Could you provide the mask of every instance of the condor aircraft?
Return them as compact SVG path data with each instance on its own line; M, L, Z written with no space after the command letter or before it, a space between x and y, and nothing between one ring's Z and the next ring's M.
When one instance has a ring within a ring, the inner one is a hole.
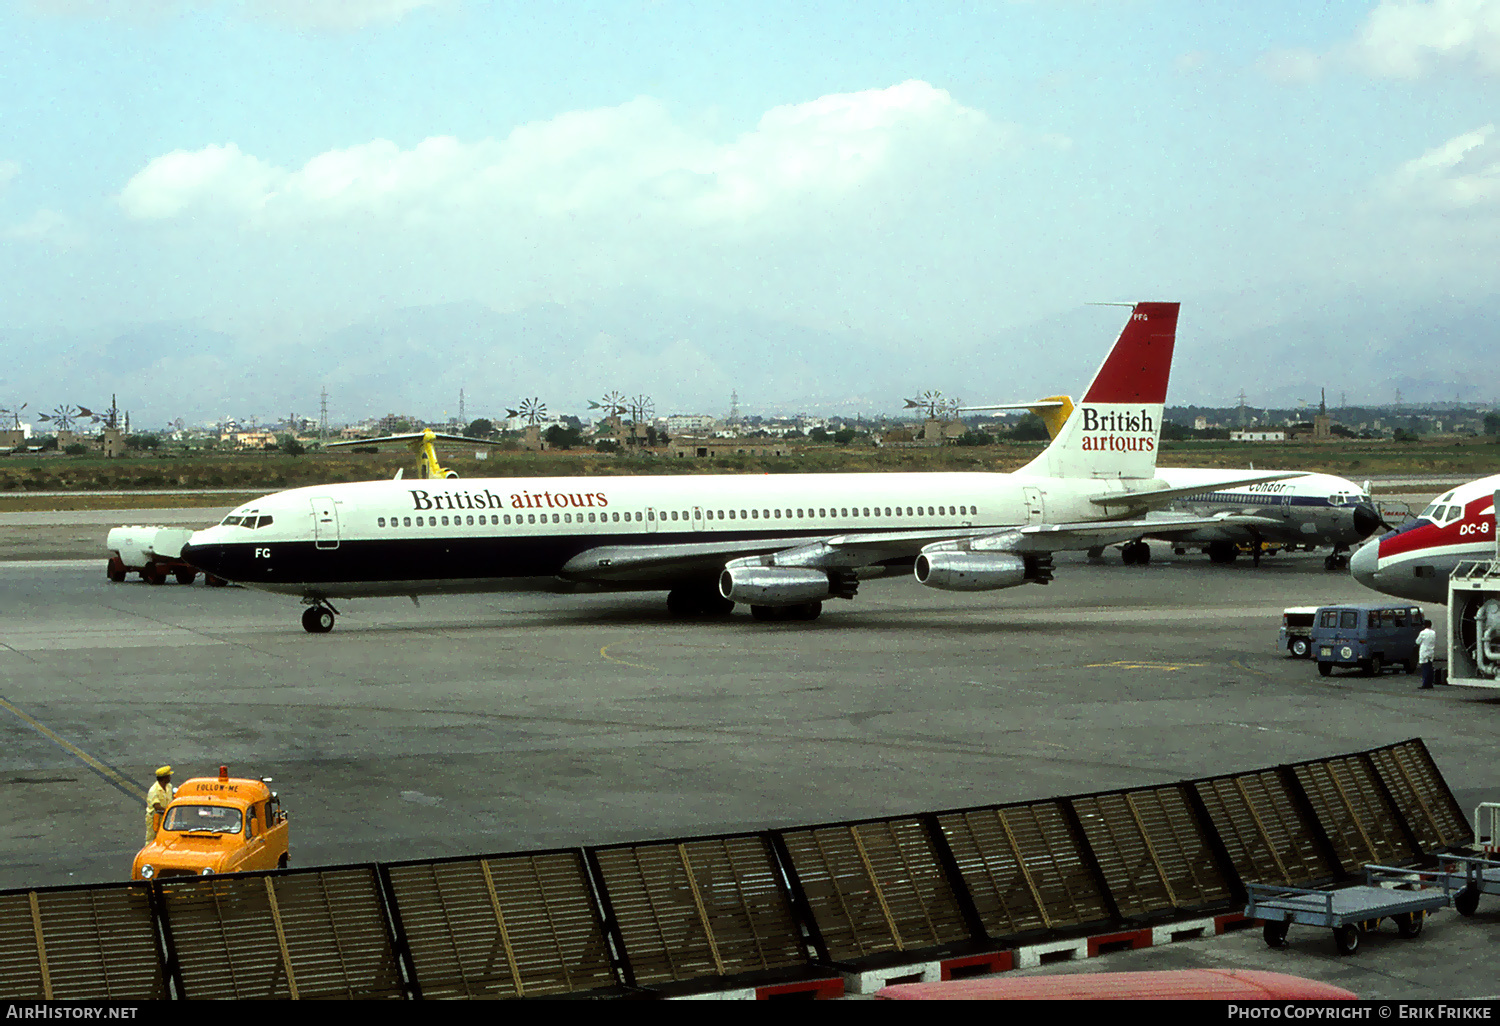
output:
M1190 491L1201 482L1200 491L1181 497L1147 516L1154 526L1137 538L1119 546L1125 564L1144 564L1150 561L1150 549L1143 538L1152 537L1172 541L1180 554L1185 546L1200 546L1213 562L1228 563L1236 560L1240 544L1266 542L1280 547L1330 545L1333 551L1325 558L1325 569L1332 570L1348 563L1348 549L1385 525L1367 490L1346 479L1321 473L1291 473L1284 479L1230 487L1222 486L1223 469L1158 468L1155 476L1177 491ZM1010 404L963 407L962 413L1026 409L1039 416L1054 439L1074 407L1068 396L1052 396L1044 399ZM1102 555L1103 545L1089 549L1090 557Z
M1449 578L1459 562L1494 559L1496 527L1495 494L1500 488L1500 475L1493 475L1462 485L1438 497L1417 517L1399 529L1366 542L1350 557L1349 573L1363 585L1386 594L1422 602L1447 603Z
M1233 473L1178 489L1155 475L1156 452L1180 305L1140 302L1079 404L1041 455L1016 473L940 473L733 475L386 481L305 487L268 495L233 511L221 524L193 534L181 556L207 572L248 586L298 596L307 606L302 623L313 634L333 628L336 598L534 589L560 591L663 590L674 615L721 615L745 603L757 619L814 619L830 598L852 599L862 580L913 572L919 583L942 590L983 591L1051 581L1053 551L1093 547L1141 536L1144 512L1189 493L1287 476Z

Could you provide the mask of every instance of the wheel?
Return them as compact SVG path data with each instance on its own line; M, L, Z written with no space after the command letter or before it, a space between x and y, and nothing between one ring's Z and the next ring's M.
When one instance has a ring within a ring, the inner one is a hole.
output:
M799 621L812 621L818 618L822 609L822 601L815 601L805 604L791 607L788 611L788 618Z
M1364 663L1364 672L1366 676L1380 676L1383 670L1382 658L1378 655L1374 655Z
M1394 916L1399 936L1407 938L1415 938L1421 934L1425 920L1425 913L1419 911Z
M1337 567L1337 560L1333 555L1325 556L1324 565L1325 571L1334 571Z
M1151 558L1151 550L1148 543L1143 541L1136 543L1136 557L1135 562L1139 565L1149 565Z
M1104 550L1104 546L1096 546L1088 548L1087 553L1088 558L1095 559L1102 557Z
M1132 543L1128 543L1120 547L1120 554L1123 565L1133 565L1136 561L1136 557L1134 547Z
M1306 658L1310 655L1311 649L1311 645L1309 639L1298 637L1291 640L1289 647L1291 654L1297 658Z
M754 619L764 622L770 622L779 619L779 611L777 607L758 605L751 605L751 612Z
M114 583L122 583L125 579L128 572L123 563L118 557L111 557L107 564L107 576L110 581Z
M1334 929L1333 933L1336 950L1340 955L1352 955L1356 953L1360 945L1360 931L1357 925L1346 925Z
M335 618L333 612L324 606L309 606L302 615L302 625L308 633L328 633L334 625Z
M1290 923L1284 921L1265 921L1263 928L1263 937L1267 945L1272 948L1280 948L1285 946Z
M148 564L140 570L140 577L152 585L160 585L166 582L166 575L153 564Z
M1227 542L1211 542L1206 550L1212 563L1229 564L1234 562L1238 556L1238 548L1232 544Z
M1318 669L1321 676L1327 677L1331 675L1333 667L1332 663L1320 662L1318 665Z
M686 588L676 588L669 592L667 600L668 611L676 618L693 618L700 613L701 609L697 594L693 590Z
M287 869L289 862L289 854L284 853L278 858L277 869Z
M174 576L177 583L181 585L191 585L195 580L197 575L196 571L188 569L175 571Z
M1480 892L1474 886L1470 885L1455 895L1453 901L1454 907L1461 915L1470 916L1474 914L1478 906Z

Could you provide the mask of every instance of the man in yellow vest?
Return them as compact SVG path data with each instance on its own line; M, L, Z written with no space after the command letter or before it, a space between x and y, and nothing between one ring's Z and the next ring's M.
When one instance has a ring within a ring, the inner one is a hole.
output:
M145 843L149 844L155 839L157 832L157 817L163 814L175 795L171 783L172 767L167 764L156 769L156 783L149 789L146 800L145 823Z

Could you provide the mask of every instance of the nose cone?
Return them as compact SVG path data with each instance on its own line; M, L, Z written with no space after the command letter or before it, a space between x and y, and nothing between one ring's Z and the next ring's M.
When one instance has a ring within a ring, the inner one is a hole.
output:
M221 545L200 542L196 533L181 549L181 559L203 572L222 576L223 549Z
M1379 538L1367 542L1354 552L1350 558L1348 566L1351 576L1361 584L1375 590L1380 590L1376 581L1379 556Z
M1373 506L1366 504L1359 504L1354 507L1353 514L1353 526L1360 539L1368 537L1384 524L1378 512Z

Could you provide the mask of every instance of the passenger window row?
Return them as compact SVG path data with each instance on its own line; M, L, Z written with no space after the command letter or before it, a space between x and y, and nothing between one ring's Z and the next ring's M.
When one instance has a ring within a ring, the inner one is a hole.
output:
M827 518L867 518L872 516L897 517L930 516L972 516L978 513L975 505L928 507L839 507L750 510L655 510L624 512L550 513L550 523L610 523L656 521L687 521L691 519L715 521ZM480 515L379 517L377 523L382 528L390 527L489 526L513 525L513 514ZM514 525L548 523L549 513L514 514ZM263 517L261 527L270 522L270 517Z

